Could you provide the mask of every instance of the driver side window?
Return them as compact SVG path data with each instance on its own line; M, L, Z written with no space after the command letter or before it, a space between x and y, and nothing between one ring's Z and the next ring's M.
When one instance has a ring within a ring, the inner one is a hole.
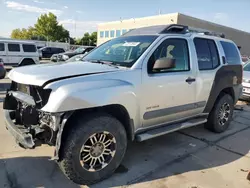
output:
M148 62L148 72L151 73L173 72L188 71L190 70L189 59L188 44L185 39L166 39L165 41L161 43L155 51L150 58ZM175 67L174 68L166 69L158 70L160 69L154 70L154 65L157 60L161 59L162 58L172 59L175 63Z

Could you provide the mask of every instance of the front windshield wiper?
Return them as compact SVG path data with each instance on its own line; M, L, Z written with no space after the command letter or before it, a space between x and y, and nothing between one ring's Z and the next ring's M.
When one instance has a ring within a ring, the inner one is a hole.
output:
M117 68L119 68L119 66L115 65L114 62L107 61L97 60L84 60L87 61L94 63L102 64L111 66Z

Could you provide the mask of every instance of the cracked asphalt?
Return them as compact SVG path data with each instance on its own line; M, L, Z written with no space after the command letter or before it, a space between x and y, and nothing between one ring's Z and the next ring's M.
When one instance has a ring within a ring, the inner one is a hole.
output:
M91 187L120 187L147 188L151 187L164 188L250 188L250 181L246 179L250 168L250 107L243 102L239 102L236 108L240 107L243 110L235 110L234 114L234 118L229 130L221 134L214 134L204 129L203 126L198 126L139 143L135 142L129 143L126 155L121 165L112 177ZM3 121L2 102L0 102L0 187L12 188L47 187L57 188L66 187L87 187L76 185L67 179L58 168L56 163L49 160L53 153L53 148L45 145L32 150L25 150L16 145L14 140L5 128ZM4 97L0 92L0 99Z

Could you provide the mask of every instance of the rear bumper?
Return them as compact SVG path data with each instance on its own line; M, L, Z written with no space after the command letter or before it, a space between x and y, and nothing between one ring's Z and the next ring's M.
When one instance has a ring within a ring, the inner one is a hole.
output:
M6 128L12 135L15 139L17 143L21 145L23 147L28 149L28 148L30 149L35 147L35 144L31 134L27 132L29 131L28 130L23 128L24 127L19 127L19 126L14 124L11 118L10 113L13 111L5 110L4 111L4 119L6 127Z

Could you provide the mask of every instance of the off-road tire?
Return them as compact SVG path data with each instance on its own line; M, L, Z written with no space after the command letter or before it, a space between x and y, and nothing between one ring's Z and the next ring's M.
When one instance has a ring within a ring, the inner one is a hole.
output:
M78 118L66 126L72 127L69 131L61 149L59 165L61 169L68 178L77 184L88 185L94 184L107 178L112 175L114 171L118 168L124 156L127 146L127 137L125 129L121 122L115 118L107 114L101 113L94 114L90 114L90 115ZM108 165L101 170L94 172L90 172L86 170L82 167L80 163L79 156L82 146L89 137L94 134L101 131L107 131L111 133L115 137L116 141L116 152L113 158Z
M207 123L205 124L205 128L206 128L211 131L217 133L221 133L227 130L232 120L234 106L234 102L232 96L228 94L224 93L222 93L218 98L216 101L214 106L212 110L209 115ZM230 107L230 112L229 117L226 123L222 126L219 122L219 112L222 105L226 103L228 103Z

